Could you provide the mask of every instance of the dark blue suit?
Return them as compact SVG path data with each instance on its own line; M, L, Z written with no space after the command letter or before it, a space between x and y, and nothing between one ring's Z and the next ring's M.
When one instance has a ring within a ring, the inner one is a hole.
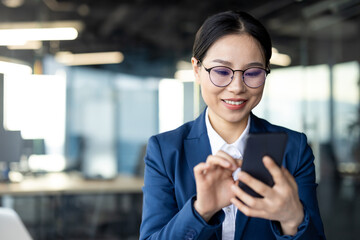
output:
M195 211L193 205L196 195L196 187L193 170L198 163L204 162L211 153L211 149L205 123L205 113L203 112L195 121L189 122L174 130L151 137L149 141L145 158L145 184L143 188L143 217L140 232L140 239L161 239L165 240L190 239L221 239L222 224L225 214L220 210L207 224ZM303 203L305 216L304 221L299 227L298 232L295 237L281 236L277 223L269 220L248 217L237 211L235 239L258 239L262 240L273 239L325 239L317 202L314 164L313 163L314 158L305 135L288 129L273 125L266 121L251 114L250 132L286 132L288 136L288 141L284 157L283 164L295 178L298 185L300 199Z

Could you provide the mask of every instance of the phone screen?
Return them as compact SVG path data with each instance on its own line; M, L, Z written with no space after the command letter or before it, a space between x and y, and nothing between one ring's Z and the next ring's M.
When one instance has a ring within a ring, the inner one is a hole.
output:
M259 180L270 186L274 186L274 183L271 175L264 165L262 161L264 156L269 156L275 161L278 166L281 166L284 153L286 147L287 139L287 134L282 132L278 133L263 133L249 134L246 142L241 170L246 172ZM239 186L246 192L251 195L255 197L263 197L257 193L250 188L245 184L239 181Z

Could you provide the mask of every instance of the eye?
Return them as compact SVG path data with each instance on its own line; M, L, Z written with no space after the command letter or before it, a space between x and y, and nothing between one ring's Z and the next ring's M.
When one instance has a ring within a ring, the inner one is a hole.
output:
M261 75L263 72L264 74L264 70L259 68L249 68L251 69L247 69L244 73L244 76L249 77L257 77Z
M232 75L232 71L230 69L223 67L216 67L211 70L215 73L213 74L215 74L222 77L226 77L230 75Z

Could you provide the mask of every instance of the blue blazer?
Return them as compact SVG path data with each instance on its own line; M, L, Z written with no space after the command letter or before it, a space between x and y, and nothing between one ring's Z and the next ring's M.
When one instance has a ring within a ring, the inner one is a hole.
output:
M194 209L193 204L196 197L196 186L193 169L199 162L204 162L211 153L211 149L205 122L205 110L195 121L191 121L172 131L153 136L149 139L145 161L145 171L143 193L143 212L140 230L140 239L161 239L166 240L189 239L221 239L222 233L222 224L225 215L221 209L208 223L203 220ZM304 206L304 220L298 229L298 233L294 236L282 236L277 222L264 219L248 217L237 210L235 240L246 239L259 239L263 240L272 239L325 239L322 222L319 211L316 194L315 171L313 162L314 158L312 151L307 143L307 139L305 135L282 127L276 126L251 114L250 133L263 132L286 132L288 136L288 141L283 160L283 164L295 178L298 186L300 199Z

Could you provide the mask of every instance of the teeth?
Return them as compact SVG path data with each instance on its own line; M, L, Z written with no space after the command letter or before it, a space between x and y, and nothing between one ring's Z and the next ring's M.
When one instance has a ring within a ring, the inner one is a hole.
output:
M245 102L243 101L235 101L223 100L227 103L233 105L240 105Z

